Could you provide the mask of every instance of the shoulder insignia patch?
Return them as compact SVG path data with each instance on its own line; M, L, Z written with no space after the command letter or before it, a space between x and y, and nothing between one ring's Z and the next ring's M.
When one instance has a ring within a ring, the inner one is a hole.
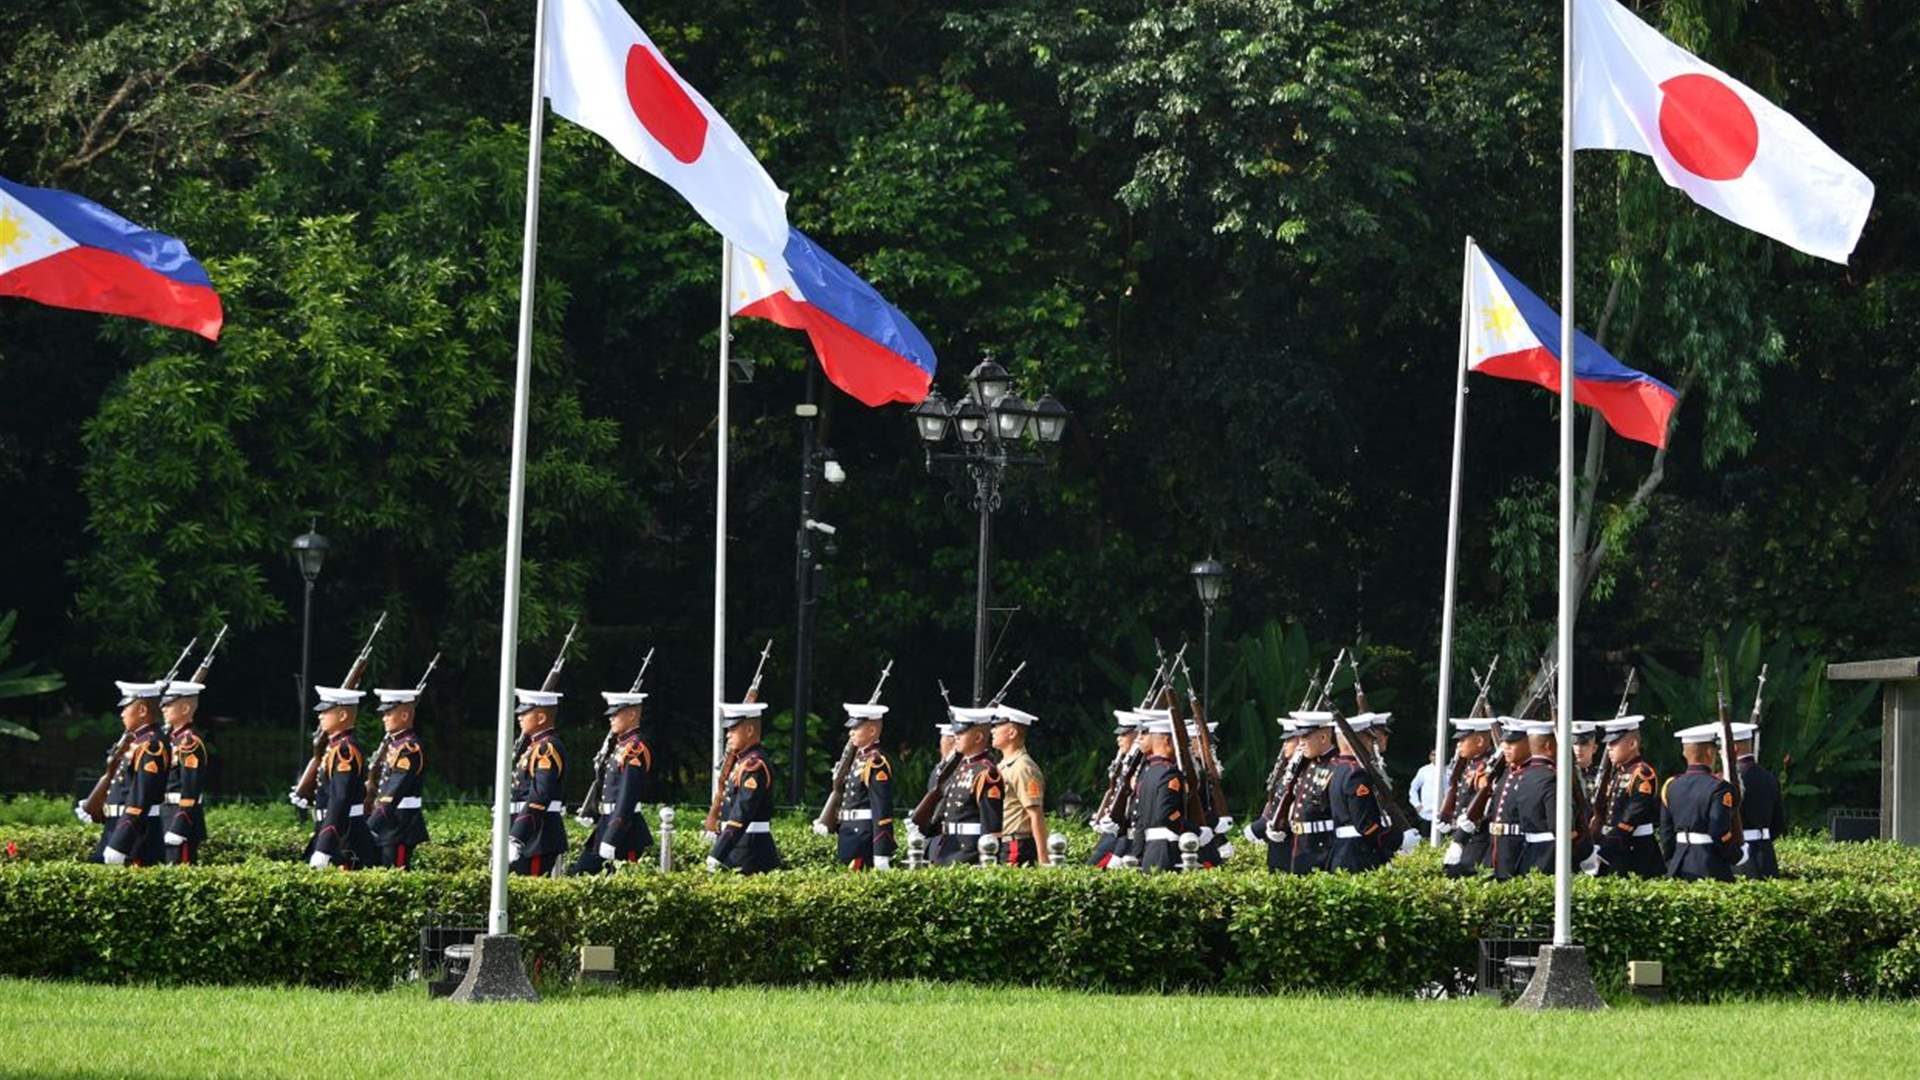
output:
M184 768L194 769L199 767L199 762L197 754L188 753L183 756L181 763Z
M1170 776L1167 783L1167 789L1170 791L1181 791L1181 779L1177 776Z
M889 780L889 774L884 764L871 770L869 777L869 783L882 782Z
M1042 798L1042 791L1041 784L1036 780L1029 780L1027 787L1027 797L1031 800L1038 800Z
M1363 797L1371 794L1370 789L1366 783L1362 782L1356 787L1356 795Z
M159 765L157 761L149 760L143 766L143 771L150 773L156 773L160 771Z
M1724 806L1731 808L1734 804L1734 800L1731 790L1723 793L1721 800Z
M412 761L410 757L406 756L398 756L390 760L390 767L398 770L409 771L412 769Z
M743 780L742 785L746 790L755 790L758 786L758 779L752 776L748 776Z

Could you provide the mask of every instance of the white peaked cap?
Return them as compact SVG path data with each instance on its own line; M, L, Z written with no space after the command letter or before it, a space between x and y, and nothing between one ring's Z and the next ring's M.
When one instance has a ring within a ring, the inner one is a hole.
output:
M1492 717L1470 717L1466 718L1452 718L1449 723L1461 734L1489 732L1495 721Z
M134 700L160 698L164 693L168 684L161 682L129 682L116 680L115 684L121 696L121 705L127 704Z
M884 718L889 710L889 706L878 704L854 703L844 703L843 707L850 718L861 720L876 719Z
M1023 726L1030 726L1038 720L1037 716L1023 710L1009 706L999 706L995 712L995 723L1014 723Z
M1385 725L1386 721L1381 714L1370 712L1363 712L1348 718L1348 726L1356 733Z
M605 715L610 716L622 709L642 704L649 695L645 692L622 692L602 691L601 695L606 704Z
M1134 727L1140 723L1140 717L1136 711L1129 709L1117 709L1112 711L1113 717L1118 725L1124 727Z
M765 702L749 702L733 703L723 702L718 704L723 718L738 719L756 718L763 714L770 706Z
M395 706L412 703L416 701L421 691L413 688L395 689L384 689L376 688L373 692L378 699L381 711L385 711Z
M365 696L364 692L356 689L316 686L314 689L319 700L315 708L315 712L323 712L334 707L357 707Z
M185 698L198 696L204 691L205 685L190 681L173 681L165 685L163 696L165 702Z
M1556 735L1556 724L1550 720L1515 720L1510 722L1513 728L1521 731L1530 736L1551 736Z
M1720 735L1720 727L1718 723L1707 723L1681 729L1674 732L1674 736L1684 744L1699 744L1716 742Z
M956 732L966 727L990 724L998 710L992 707L978 708L960 707L956 706L949 709L952 720L952 725Z
M1289 713L1289 718L1301 729L1305 729L1331 726L1333 722L1333 713L1326 711L1298 710Z
M1596 733L1600 728L1599 722L1591 721L1572 721L1571 726L1571 731L1574 736L1590 735Z
M515 695L518 702L516 712L524 712L532 709L545 707L550 708L558 705L563 695L558 692L522 689L515 689Z

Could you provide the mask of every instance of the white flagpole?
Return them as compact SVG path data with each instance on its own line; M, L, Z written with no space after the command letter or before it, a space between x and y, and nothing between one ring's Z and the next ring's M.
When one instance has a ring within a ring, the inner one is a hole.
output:
M1445 824L1440 819L1439 808L1443 801L1441 787L1449 773L1448 734L1453 653L1458 545L1460 526L1464 436L1464 411L1467 392L1468 353L1468 321L1470 317L1469 280L1473 240L1468 236L1464 246L1450 490L1449 516L1443 598L1442 627L1434 751L1435 779L1428 787L1431 820L1430 843L1439 846Z
M717 388L717 425L715 567L714 572L711 772L716 783L723 754L723 733L721 724L720 705L724 698L726 624L725 619L728 475L729 417L730 309L732 294L733 243L723 238L720 298L720 331Z
M1574 0L1563 0L1563 109L1561 138L1562 168L1561 188L1562 232L1560 359L1561 380L1560 425L1557 651L1557 686L1558 702L1556 767L1557 771L1555 877L1553 942L1557 946L1571 945L1572 826L1572 722L1574 575L1572 544L1574 501L1573 457L1575 400L1574 395L1575 331L1574 299L1575 233L1573 118Z
M523 254L511 443L499 674L489 919L489 935L497 937L508 933L507 888L509 833L509 774L514 721L514 688L520 600L520 584L534 294L544 114L544 49L546 0L538 0L536 4Z

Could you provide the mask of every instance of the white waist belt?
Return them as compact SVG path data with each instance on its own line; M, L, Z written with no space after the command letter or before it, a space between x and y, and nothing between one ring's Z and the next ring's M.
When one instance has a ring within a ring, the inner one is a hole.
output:
M107 816L120 816L125 813L128 808L123 804L109 804L102 809ZM159 807L159 803L146 808L145 812L149 814L157 814Z
M527 802L513 802L510 807L510 812L518 814L527 808ZM557 806L550 806L546 812L554 814L564 814L564 808Z
M363 803L355 802L348 805L348 817L362 817L365 813L365 807Z
M418 796L408 796L400 799L396 805L398 809L419 809L422 805L422 799Z
M744 831L749 834L770 834L771 830L769 822L763 821L756 821L747 823Z
M1769 840L1773 839L1770 829L1748 829L1743 831L1743 838L1747 841Z
M170 792L165 794L165 801L170 804L179 804L182 799L181 793L175 792ZM208 800L203 796L195 800L195 805L204 806Z
M982 824L977 822L969 823L950 823L943 825L943 832L948 835L971 836L980 836L983 831Z
M1171 828L1157 827L1147 829L1145 833L1145 840L1149 842L1159 841L1172 842L1178 842L1178 833Z
M1317 820L1304 820L1291 826L1291 831L1300 834L1314 834L1333 831L1335 827L1333 822L1329 819L1321 819Z
M1361 833L1355 827L1351 826L1342 825L1337 827L1333 830L1336 838L1356 839L1360 837Z
M1548 843L1555 841L1555 834L1552 832L1529 832L1524 834L1523 838L1525 843Z
M1496 822L1490 826L1490 833L1494 836L1520 835L1522 831L1518 824Z
M619 810L619 804L612 802L601 802L599 805L599 811L603 814L612 814ZM644 802L640 801L636 801L631 811L637 814L644 812Z
M864 821L872 820L872 808L850 810L842 811L840 815L841 822Z
M1694 832L1678 832L1675 837L1676 843L1694 845L1708 845L1716 842L1710 834Z

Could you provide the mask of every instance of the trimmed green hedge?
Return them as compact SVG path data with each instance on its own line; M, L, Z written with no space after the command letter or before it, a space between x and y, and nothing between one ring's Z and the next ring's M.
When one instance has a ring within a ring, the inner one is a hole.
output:
M1263 874L1127 875L1080 870L949 870L884 874L799 872L749 879L627 870L610 878L513 881L514 927L545 974L565 974L583 942L615 946L621 982L634 986L708 986L912 978L1139 990L1182 986L1246 991L1333 990L1410 995L1462 988L1473 974L1479 937L1498 924L1549 920L1552 882L1450 881L1417 862L1365 876L1276 877ZM295 983L378 988L406 975L425 911L484 909L484 874L313 873L297 866L260 865L120 870L74 864L13 862L0 867L0 975L173 983ZM1717 884L1582 879L1575 894L1576 936L1588 947L1604 989L1620 993L1627 959L1665 960L1670 994L1683 1000L1742 995L1911 996L1920 991L1920 885L1828 881Z

